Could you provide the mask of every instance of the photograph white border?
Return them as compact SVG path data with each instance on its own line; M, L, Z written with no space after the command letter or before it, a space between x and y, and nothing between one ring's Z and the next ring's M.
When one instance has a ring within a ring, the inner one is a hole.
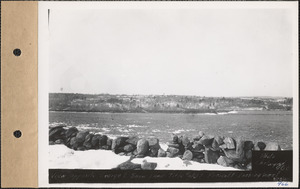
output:
M103 184L99 183L95 184L48 184L48 137L49 113L48 109L49 97L49 75L48 71L49 65L49 41L48 18L48 9L129 9L141 9L145 8L162 9L176 9L180 8L191 9L262 9L287 9L291 11L295 20L291 21L294 23L293 44L293 117L293 182L288 182L288 187L297 187L299 180L298 170L299 158L298 143L299 145L298 110L299 80L298 49L298 1L286 2L226 2L222 1L197 2L192 1L188 2L121 2L43 2L39 1L38 14L38 179L39 187L122 187L126 187L130 188L135 187L194 187L205 187L209 188L222 187L278 187L277 182L254 182L220 183L153 183L149 184L145 183L131 183Z

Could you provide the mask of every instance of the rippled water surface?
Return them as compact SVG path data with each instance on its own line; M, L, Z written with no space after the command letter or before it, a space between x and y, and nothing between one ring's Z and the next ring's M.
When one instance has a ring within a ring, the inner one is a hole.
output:
M75 126L79 129L84 130L89 130L96 133L105 134L109 136L122 136L137 135L141 137L147 137L154 136L160 139L161 142L166 142L170 140L172 133L175 133L181 135L185 134L191 138L197 134L200 130L209 135L231 136L232 137L243 136L246 140L261 141L271 141L278 142L283 149L292 149L292 132L293 128L292 119L292 112L282 111L244 111L235 113L219 115L199 114L176 114L154 113L93 113L71 112L49 112L49 119L50 125L54 125L62 123L66 124L68 126Z

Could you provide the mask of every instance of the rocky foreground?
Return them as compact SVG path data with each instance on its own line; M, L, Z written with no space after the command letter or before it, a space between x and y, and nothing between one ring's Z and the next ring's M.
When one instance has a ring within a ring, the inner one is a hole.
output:
M119 137L112 139L105 135L95 134L88 131L80 131L75 127L68 128L64 125L60 125L49 129L49 145L59 144L63 144L69 148L76 151L95 150L109 150L121 156L130 156L128 160L118 165L113 169L152 170L158 166L154 159L161 159L164 157L182 159L185 164L191 164L191 162L196 162L210 164L218 164L224 167L230 167L245 170L251 170L252 168L251 162L253 150L277 151L282 149L277 143L271 142L266 143L261 141L257 142L243 140L241 137L236 139L229 137L205 135L201 130L195 137L191 139L186 135L181 136L173 135L166 147L161 146L158 138L140 138L137 136ZM141 162L137 160L142 158L144 158ZM153 160L148 162L147 158Z

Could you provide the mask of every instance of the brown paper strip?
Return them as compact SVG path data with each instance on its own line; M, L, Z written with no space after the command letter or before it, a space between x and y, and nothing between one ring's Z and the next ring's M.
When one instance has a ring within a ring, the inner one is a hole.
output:
M38 187L38 144L38 101L37 82L38 84L37 59L38 2L6 1L2 1L1 4L1 92L1 183L2 187ZM21 138L16 138L13 134L14 130L20 130L22 134ZM18 47L21 51L21 56L15 56L12 51Z

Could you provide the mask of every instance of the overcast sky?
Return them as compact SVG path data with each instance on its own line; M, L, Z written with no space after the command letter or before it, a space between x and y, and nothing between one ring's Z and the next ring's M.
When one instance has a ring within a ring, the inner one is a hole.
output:
M50 35L50 63L49 67L50 81L50 92L99 93L126 94L166 94L211 96L292 96L292 25L290 12L283 10L260 9L254 10L212 10L186 10L147 9L141 10L112 10L51 10L49 27Z

